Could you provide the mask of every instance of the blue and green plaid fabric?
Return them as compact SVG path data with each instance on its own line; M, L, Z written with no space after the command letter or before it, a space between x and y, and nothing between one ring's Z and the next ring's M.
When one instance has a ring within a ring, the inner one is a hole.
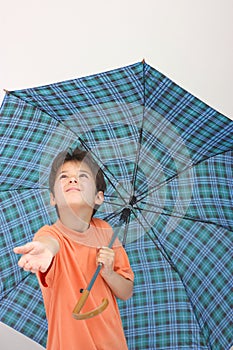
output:
M114 228L118 228L123 209L128 215L126 222L120 229L120 237L124 243L135 275L134 296L126 302L118 301L129 349L188 350L227 350L233 343L233 258L232 254L233 232L233 182L233 122L203 102L145 63L137 63L126 67L86 77L40 87L11 92L6 95L1 108L0 129L1 138L0 145L0 212L1 227L0 244L0 299L0 320L43 345L46 341L47 326L41 294L35 276L20 270L17 265L18 257L13 254L12 247L28 242L42 225L54 222L56 214L49 204L48 178L51 162L60 151L78 146L90 151L104 172L107 182L105 202L97 212L98 216L107 220Z

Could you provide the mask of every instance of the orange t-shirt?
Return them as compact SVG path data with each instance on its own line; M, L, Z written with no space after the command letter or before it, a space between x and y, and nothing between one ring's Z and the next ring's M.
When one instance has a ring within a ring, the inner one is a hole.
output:
M108 298L109 304L106 309L100 314L92 318L84 320L75 320L72 316L72 312L77 302L81 298L80 289L86 289L96 269L96 259L97 249L102 246L108 246L113 232L111 227L104 221L93 217L88 230L83 233L78 233L67 228L58 220L53 226L44 226L36 233L35 237L46 235L50 235L58 240L60 247L60 251L56 254L50 267L46 273L39 273L38 277L43 296L48 324L48 331L47 350L54 350L125 350L127 347L117 303L115 297L101 275L99 274L92 288L85 304L81 312L86 312L94 309L102 303L103 298ZM124 277L133 281L134 275L131 269L127 255L124 249L117 238L112 248L115 250L114 270ZM70 239L75 236L75 239Z

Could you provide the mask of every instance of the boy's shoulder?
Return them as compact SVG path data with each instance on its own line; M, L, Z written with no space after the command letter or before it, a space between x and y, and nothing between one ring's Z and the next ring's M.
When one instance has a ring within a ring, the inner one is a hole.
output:
M98 242L97 246L108 246L111 241L113 237L113 229L111 225L107 222L106 221L99 218L97 218L93 217L90 224L90 231L91 229L94 234L95 231L95 237ZM116 237L112 245L113 248L117 248L122 247L122 244L118 238Z
M111 225L104 220L96 217L93 217L90 223L90 225L101 228L106 228L110 229L112 228Z
M54 234L52 233L56 232L56 228L55 224L50 224L52 225L47 224L39 228L37 232L35 233L34 238L40 236Z

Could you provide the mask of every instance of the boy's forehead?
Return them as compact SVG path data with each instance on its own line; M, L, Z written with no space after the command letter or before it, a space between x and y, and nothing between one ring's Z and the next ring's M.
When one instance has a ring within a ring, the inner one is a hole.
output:
M73 160L71 161L67 161L62 164L58 170L58 173L70 171L84 171L88 172L92 174L92 172L89 166L83 161L77 161Z

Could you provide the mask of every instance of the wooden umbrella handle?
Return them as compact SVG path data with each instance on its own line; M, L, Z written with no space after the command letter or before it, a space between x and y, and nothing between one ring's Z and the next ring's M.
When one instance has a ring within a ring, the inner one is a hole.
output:
M85 289L86 290L83 290L82 294L73 311L72 316L77 320L81 320L90 318L95 316L99 314L103 311L105 310L108 305L108 299L104 298L102 301L101 305L94 309L85 313L80 313L80 312L84 305L89 294L89 290Z

